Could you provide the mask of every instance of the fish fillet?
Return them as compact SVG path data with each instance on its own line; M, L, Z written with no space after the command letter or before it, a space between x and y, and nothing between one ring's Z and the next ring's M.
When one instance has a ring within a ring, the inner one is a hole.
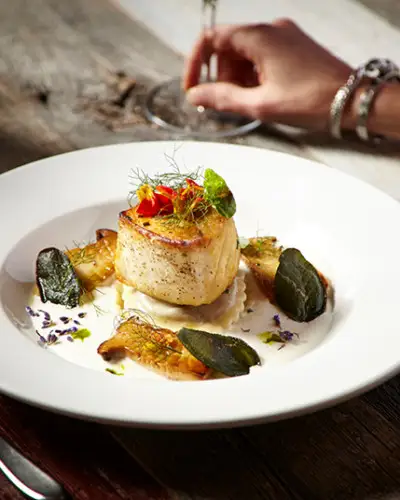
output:
M233 219L228 219L220 215L213 208L206 216L194 222L190 221L179 223L175 220L162 217L144 218L136 215L136 206L120 214L115 266L117 279L154 298L173 304L197 306L212 303L231 285L238 271L240 256L236 227Z

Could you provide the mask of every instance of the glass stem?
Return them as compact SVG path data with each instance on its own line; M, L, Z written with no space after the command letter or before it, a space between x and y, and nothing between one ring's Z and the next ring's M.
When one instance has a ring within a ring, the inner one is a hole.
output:
M203 13L203 31L213 31L215 26L216 20L216 8L217 0L203 0L203 7L202 11ZM212 80L211 69L211 57L209 57L205 63L206 67L206 81L209 82Z

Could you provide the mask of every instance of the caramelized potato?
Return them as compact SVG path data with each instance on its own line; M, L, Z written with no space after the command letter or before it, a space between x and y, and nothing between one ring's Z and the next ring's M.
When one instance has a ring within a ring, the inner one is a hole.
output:
M266 295L270 301L274 301L275 296L274 287L275 276L279 265L279 260L281 255L284 250L282 246L277 246L277 239L274 237L257 237L249 239L249 244L241 250L242 258L257 279ZM330 282L322 273L316 270L329 294L332 293Z
M72 264L86 291L91 291L105 282L105 280L113 275L115 271L114 267L114 263L116 251L117 232L107 229L101 229L96 231L96 235L97 241L82 248L78 247L65 252Z
M251 270L259 282L268 298L272 300L274 295L273 290L274 280L279 264L279 258L284 248L276 246L277 240L275 237L260 237L258 238L250 238L247 246L241 250L243 260Z
M173 380L189 380L206 378L212 371L187 351L174 332L167 329L155 327L135 316L122 323L117 329L115 335L98 347L98 352L106 361L117 360L127 356L139 363Z

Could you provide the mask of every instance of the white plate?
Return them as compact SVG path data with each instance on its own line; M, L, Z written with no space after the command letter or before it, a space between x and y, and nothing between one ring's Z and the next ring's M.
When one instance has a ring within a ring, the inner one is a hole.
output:
M212 168L225 177L237 200L238 210L235 217L240 235L249 236L257 232L276 235L283 244L297 247L334 282L336 294L332 328L311 349L281 363L268 363L268 355L262 367L254 370L247 376L213 381L193 382L171 382L163 379L118 377L74 364L37 345L24 309L29 288L23 284L32 281L35 257L39 250L50 245L62 247L74 240L86 239L98 227L115 226L117 211L127 206L128 175L132 167L138 166L149 172L166 170L165 153L172 154L177 144L168 142L118 145L85 150L45 159L0 176L0 202L2 237L0 241L0 388L5 394L48 409L83 418L128 425L171 427L218 427L274 420L321 408L367 390L399 371L400 339L397 314L399 299L400 268L397 264L400 253L400 205L374 188L322 165L283 154L259 149L221 144L184 142L174 155L178 163L190 169L199 165Z

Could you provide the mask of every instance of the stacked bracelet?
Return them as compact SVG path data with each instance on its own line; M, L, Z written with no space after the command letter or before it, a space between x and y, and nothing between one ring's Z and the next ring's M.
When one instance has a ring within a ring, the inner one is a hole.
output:
M344 109L348 101L364 77L365 66L361 66L351 73L346 83L341 87L340 87L333 100L330 111L330 131L332 136L337 139L341 139L341 128Z
M362 81L366 79L370 80L370 87L361 95L356 131L359 138L366 141L370 139L367 127L368 117L374 101L379 91L387 81L400 81L400 70L393 62L387 59L372 59L365 64L361 66L351 73L346 83L337 92L332 102L330 110L330 131L333 137L340 139L342 135L341 131L343 114L346 105ZM378 141L383 138L376 136L373 141Z
M393 71L383 76L381 79L375 79L370 85L368 89L364 90L360 97L356 133L361 140L368 141L370 140L376 143L383 141L383 137L377 135L371 138L368 131L367 124L368 118L374 102L379 92L387 82L396 81L400 82L399 71Z

